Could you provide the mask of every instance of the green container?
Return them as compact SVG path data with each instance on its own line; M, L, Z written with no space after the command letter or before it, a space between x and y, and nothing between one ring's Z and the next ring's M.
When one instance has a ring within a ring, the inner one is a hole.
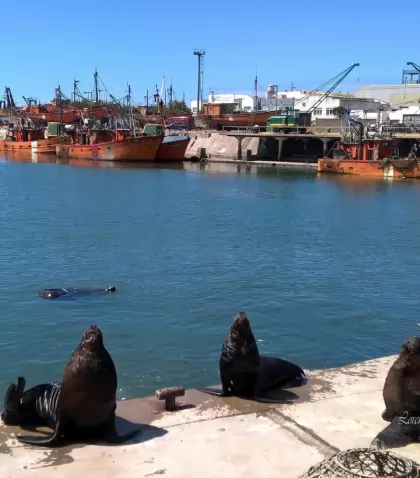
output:
M47 126L47 132L48 136L59 136L61 133L63 129L64 128L60 128L60 123L56 122L49 122Z
M163 133L163 129L162 125L154 124L147 124L144 126L143 133L146 135L156 135L161 134Z

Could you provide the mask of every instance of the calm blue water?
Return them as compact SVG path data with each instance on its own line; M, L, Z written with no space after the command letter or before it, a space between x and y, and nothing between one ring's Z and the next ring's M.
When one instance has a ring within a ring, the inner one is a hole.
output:
M119 373L119 398L153 394L157 387L175 385L195 387L218 383L219 351L233 317L239 310L248 312L261 352L278 354L308 368L332 367L396 352L407 336L418 333L420 286L420 182L401 181L390 182L287 173L270 170L238 174L236 167L211 165L212 172L197 167L166 169L94 168L0 161L0 299L1 315L0 354L0 392L21 373L29 385L60 378L62 369L86 327L95 323L100 326ZM42 301L36 293L45 287L101 287L112 283L118 287L115 295L93 296L74 301Z

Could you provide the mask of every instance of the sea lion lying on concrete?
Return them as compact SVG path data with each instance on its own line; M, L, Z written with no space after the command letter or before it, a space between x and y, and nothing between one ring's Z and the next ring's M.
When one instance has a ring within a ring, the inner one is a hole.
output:
M111 443L121 443L132 438L140 432L138 428L119 437L116 432L115 423L117 376L113 361L103 343L103 337L100 329L96 326L91 326L86 330L80 343L71 356L64 370L59 397L57 401L55 426L53 435L46 437L17 437L20 442L42 446L52 446L57 445L65 439L75 441L98 439L103 439Z
M240 312L236 316L222 348L219 364L222 386L222 392L207 388L199 389L204 392L220 396L234 395L253 399L260 402L283 403L285 399L270 398L266 393L275 389L296 387L307 383L305 373L299 366L276 357L262 356L260 354L247 316L244 312Z
M403 446L414 441L419 441L420 429L420 337L410 337L402 346L400 354L391 367L386 378L383 391L383 396L386 407L382 414L382 418L387 421L392 423L380 433L373 441L371 446L376 448L397 447Z
M111 293L116 291L116 287L112 285L104 289L100 289L78 288L59 288L45 289L39 293L40 297L46 299L53 299L58 298L64 296L78 296L85 295L93 293L105 293L103 292Z
M41 384L25 391L25 378L19 377L17 386L13 384L8 388L4 398L4 409L1 415L2 421L7 425L27 425L31 424L38 425L45 425L54 429L56 424L56 419L57 403L61 388L61 383L57 382Z

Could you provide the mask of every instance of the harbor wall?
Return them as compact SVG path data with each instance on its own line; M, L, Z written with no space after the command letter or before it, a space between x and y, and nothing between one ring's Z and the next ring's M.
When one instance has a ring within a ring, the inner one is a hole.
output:
M319 157L330 154L331 148L339 138L338 134L329 132L318 135L274 135L262 133L246 135L241 132L220 132L208 130L204 131L189 131L190 141L185 154L186 159L194 158L212 160L245 160L249 161L260 160L290 162L316 163ZM279 157L279 147L281 147L281 152Z
M369 447L375 436L389 425L381 416L384 406L382 391L388 371L396 357L392 356L342 367L308 372L309 383L305 386L284 391L284 404L260 403L233 397L223 398L204 394L196 390L187 390L185 396L177 399L178 411L166 412L162 402L153 397L117 402L117 427L120 434L139 424L143 432L136 438L119 446L110 446L106 444L70 445L52 449L37 447L28 447L17 442L13 435L21 432L20 428L0 426L0 476L7 478L71 478L88 474L90 478L127 478L162 475L167 478L214 478L222 476L237 478L263 476L267 478L298 478L312 466L344 450L360 447ZM420 458L420 444L413 443L391 451L418 462Z
M186 158L200 157L200 150L205 150L205 157L209 159L241 159L247 155L247 150L251 151L251 157L257 157L264 153L260 147L261 138L257 137L251 137L243 138L242 143L242 154L241 158L238 158L238 141L235 137L229 136L215 132L206 131L204 132L196 132L192 131L190 134L190 141L185 154Z

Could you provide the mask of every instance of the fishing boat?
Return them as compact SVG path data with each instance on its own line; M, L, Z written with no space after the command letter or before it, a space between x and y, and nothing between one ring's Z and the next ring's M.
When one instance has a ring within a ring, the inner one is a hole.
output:
M132 136L130 129L114 129L116 130L91 128L84 131L69 132L67 133L71 138L71 144L58 144L56 147L56 155L61 158L81 159L111 161L137 162L144 161L154 161L157 152L163 140L163 135L150 135Z
M62 139L58 137L45 138L45 130L42 128L15 128L11 129L0 129L0 151L4 151L13 152L29 150L36 153L53 154L56 152L56 146L61 142L67 143L66 139Z
M351 136L345 137L335 145L332 151L332 158L325 157L318 159L318 173L344 174L388 178L420 178L420 163L412 152L407 158L401 158L395 154L397 149L397 144L395 139L388 137L364 137L363 133L364 129L362 123L358 122L359 126L358 137Z
M155 157L156 161L166 162L177 161L183 161L185 158L185 153L189 143L190 139L188 135L182 134L165 133L163 124L146 124L143 130L143 134L148 135L162 135L163 139L159 147Z
M228 113L227 111L229 104L203 104L203 113L198 116L200 118L205 128L218 130L230 128L232 129L240 127L245 127L257 125L261 126L265 126L269 118L273 116L277 116L282 114L282 110L270 111L240 112L236 112Z

